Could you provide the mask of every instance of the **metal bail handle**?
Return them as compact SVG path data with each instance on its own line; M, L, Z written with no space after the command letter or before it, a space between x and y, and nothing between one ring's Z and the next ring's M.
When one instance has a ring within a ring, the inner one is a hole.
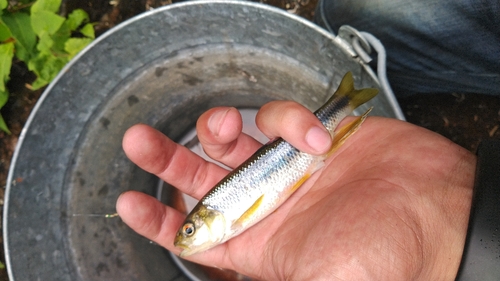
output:
M380 83L381 88L383 89L390 104L395 109L395 113L398 119L405 120L404 115L400 108L387 78L386 67L386 52L382 43L373 35L367 32L361 32L354 28L348 25L344 25L339 28L338 34L336 38L340 41L347 44L352 49L356 56L360 58L360 60L366 64L368 64L372 59L370 55L373 47L377 53L377 77Z

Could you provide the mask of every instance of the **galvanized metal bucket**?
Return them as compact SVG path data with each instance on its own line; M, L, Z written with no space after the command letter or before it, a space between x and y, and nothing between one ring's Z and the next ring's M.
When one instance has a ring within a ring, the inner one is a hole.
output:
M331 94L346 71L353 71L357 87L379 87L379 83L367 65L360 60L345 39L333 36L309 22L286 12L265 5L235 1L213 1L176 4L149 12L122 24L100 38L70 63L44 93L27 124L15 153L9 175L4 213L4 236L7 264L11 280L189 280L167 251L134 233L118 219L73 215L114 213L116 200L120 193L133 188L154 195L158 185L158 179L138 168L127 159L121 148L121 140L126 129L137 123L145 123L158 128L174 140L179 140L193 127L199 115L213 106L234 106L240 108L257 108L270 100L287 99L298 101L312 110L320 106ZM359 111L374 105L373 115L397 117L398 108L383 93Z

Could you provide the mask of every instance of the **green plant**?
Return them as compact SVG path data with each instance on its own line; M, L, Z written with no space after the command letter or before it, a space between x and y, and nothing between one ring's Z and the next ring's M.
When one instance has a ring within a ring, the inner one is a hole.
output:
M37 78L30 87L34 90L39 89L52 81L63 67L81 50L91 42L95 37L93 25L89 22L89 18L86 12L80 9L74 10L66 18L57 14L60 8L61 0L24 0L14 1L0 0L0 110L8 100L9 95L6 83L9 79L13 58L25 62L29 70L35 73ZM0 114L0 130L10 133L5 121Z

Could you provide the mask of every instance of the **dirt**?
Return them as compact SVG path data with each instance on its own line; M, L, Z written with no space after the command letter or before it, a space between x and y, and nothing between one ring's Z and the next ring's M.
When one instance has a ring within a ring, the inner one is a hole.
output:
M500 97L496 96L473 94L459 94L453 93L451 94L415 95L410 97L398 100L408 122L421 126L438 133L450 139L454 142L474 152L482 139L500 139Z
M481 139L493 138L500 139L500 97L475 94L448 93L450 94L432 94L412 96L398 100L408 122L430 129L450 139L456 143L474 152ZM1 113L13 134L9 135L0 131L0 207L3 206L6 181L10 162L21 131L31 111L43 91L30 91L25 85L30 83L35 79L34 75L27 70L25 65L21 63L15 63L12 68L10 81L8 85L11 94L8 103L1 109ZM147 10L180 1L140 0L101 1L97 0L68 0L63 2L62 13L66 13L77 8L82 8L88 12L92 22L97 23L95 27L97 36L123 21ZM263 0L261 2L284 9L308 19L312 19L317 0ZM0 281L8 280L6 269L0 269ZM5 264L3 242L0 246L1 253L0 261Z

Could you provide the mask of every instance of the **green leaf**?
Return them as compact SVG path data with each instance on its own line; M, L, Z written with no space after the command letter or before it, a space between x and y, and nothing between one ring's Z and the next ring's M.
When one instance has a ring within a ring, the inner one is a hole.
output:
M8 5L8 1L6 0L0 0L0 10L4 10Z
M67 57L58 57L50 53L41 53L31 60L28 64L28 68L37 74L37 78L33 84L31 85L34 90L41 88L49 83L55 78L62 68L66 65L69 60Z
M0 44L0 92L4 92L6 91L5 82L7 82L9 78L13 55L14 55L14 43L12 42L8 42L10 43ZM0 104L2 107L3 105L4 104Z
M33 83L31 86L31 87L33 90L37 90L49 84L49 81L46 80L41 77L37 77L37 78Z
M65 51L70 55L70 59L72 58L94 40L87 38L71 38L66 42L65 47Z
M21 12L16 12L18 13L4 15L2 18L9 27L12 33L12 35L16 40L15 44L16 50L16 57L23 61L27 62L30 58L34 50L36 43L36 35L33 30L30 23L31 21L30 17L28 14Z
M0 91L0 108L2 108L6 103L9 97L9 94L7 90L5 91Z
M42 11L46 11L54 13L58 13L61 4L61 0L38 0L32 5L31 10L31 14L36 13Z
M62 54L64 53L64 49L65 43L71 36L71 31L70 31L66 22L64 22L57 32L51 36L54 41L54 45L51 50L58 52Z
M7 40L12 37L12 34L9 28L4 22L0 20L0 42L6 41Z
M40 52L45 53L50 53L51 51L51 49L54 44L54 42L52 38L48 33L49 32L44 32L39 35L39 41L37 45L37 48Z
M43 67L47 60L47 56L51 54L43 53L39 53L39 54L31 59L28 63L28 69L34 72L38 78L35 81L35 82L40 79L41 73L41 69L42 71Z
M0 0L0 15L2 15L4 11L3 11L6 7L7 9L8 4L8 0Z
M6 124L2 116L1 115L0 113L0 129L4 131L8 134L10 135L11 133Z
M85 36L92 39L95 39L95 33L93 24L89 23L88 23L80 29L80 32Z
M47 11L40 11L31 14L31 25L35 34L40 35L43 31L47 31L51 35L57 32L58 30L64 22L65 18L58 15L54 13Z
M89 17L87 13L83 10L81 9L77 9L72 12L72 13L68 15L68 19L66 21L70 30L75 31L82 23L87 22L89 21Z
M10 94L6 91L0 91L0 109L4 106L8 99L9 95ZM2 130L9 134L11 134L11 133L6 124L3 118L0 113L0 130Z

